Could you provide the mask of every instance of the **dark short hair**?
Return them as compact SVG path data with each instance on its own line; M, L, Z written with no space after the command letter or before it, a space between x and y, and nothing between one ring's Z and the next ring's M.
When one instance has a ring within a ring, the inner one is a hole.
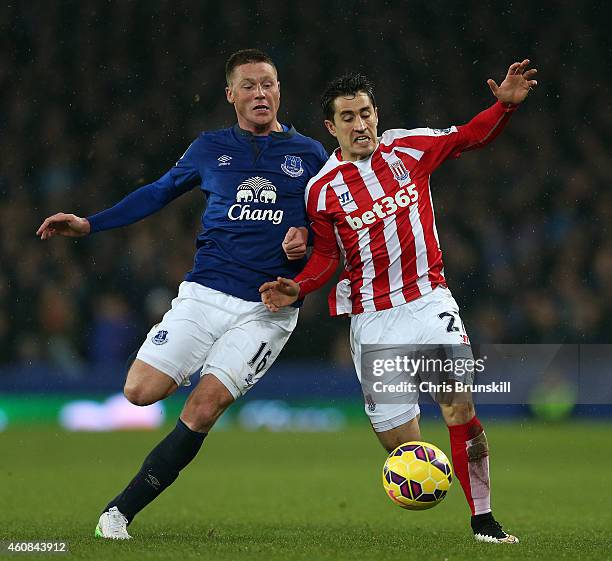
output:
M226 79L228 86L230 83L231 75L236 67L246 64L263 62L269 64L277 71L276 66L270 56L258 49L244 49L234 52L228 59L225 66Z
M374 108L377 108L374 93L374 85L365 75L358 73L350 73L339 77L330 82L327 86L321 97L321 106L326 119L333 121L335 109L334 102L337 97L349 97L356 96L359 92L363 92L367 94Z

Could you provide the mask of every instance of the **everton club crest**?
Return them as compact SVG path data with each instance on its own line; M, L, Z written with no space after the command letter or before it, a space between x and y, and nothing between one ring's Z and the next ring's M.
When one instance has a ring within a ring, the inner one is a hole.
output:
M167 335L168 337L168 331L166 330L159 330L156 335L154 335L151 339L152 342L156 345L161 345L166 344L168 340Z
M282 171L288 175L295 178L300 176L304 173L304 169L302 166L302 160L300 157L291 155L285 155L285 160L281 167Z

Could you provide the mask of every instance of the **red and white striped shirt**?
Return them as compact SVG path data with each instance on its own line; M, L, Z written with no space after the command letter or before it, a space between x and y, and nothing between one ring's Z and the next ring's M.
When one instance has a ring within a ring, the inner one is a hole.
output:
M341 152L338 148L317 175L309 181L305 194L307 211L314 233L314 252L306 267L295 279L301 284L301 297L324 284L333 274L340 253L345 267L341 278L329 297L331 315L389 309L413 300L446 284L430 189L430 175L446 159L459 156L461 152L483 146L495 138L515 108L498 102L465 125L442 130L426 128L408 130L394 129L384 132L377 147L369 158L352 162L341 160Z

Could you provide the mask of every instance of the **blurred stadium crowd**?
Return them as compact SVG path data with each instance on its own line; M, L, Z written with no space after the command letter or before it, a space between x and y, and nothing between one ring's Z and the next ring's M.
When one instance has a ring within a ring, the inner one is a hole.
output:
M610 70L602 62L612 43L603 21L611 21L609 7L576 3L524 4L514 10L504 2L474 3L471 10L461 3L337 1L295 2L171 2L84 0L4 3L0 7L0 230L0 363L50 361L62 365L120 360L137 347L150 326L160 318L192 261L195 237L204 200L196 189L158 214L130 227L76 240L56 239L43 243L33 235L43 218L60 210L86 216L113 204L132 189L157 179L176 161L199 131L233 125L234 111L224 100L223 63L235 49L255 46L267 50L278 63L283 95L281 119L334 148L323 126L317 99L326 81L347 69L361 69L377 81L381 131L387 128L462 124L493 100L484 80L492 76L500 83L510 62L529 56L540 71L540 87L513 118L507 130L490 147L446 164L433 176L432 189L447 276L473 342L606 342L612 329L612 241L607 230L612 221L611 158ZM308 299L297 330L283 357L297 359L346 358L348 323L327 318L326 294L321 292Z

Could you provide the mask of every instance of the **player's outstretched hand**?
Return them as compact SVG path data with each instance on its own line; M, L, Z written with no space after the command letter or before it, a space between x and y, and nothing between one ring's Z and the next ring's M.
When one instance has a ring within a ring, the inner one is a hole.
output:
M286 255L288 260L298 260L303 258L306 253L308 236L308 230L304 227L290 227L286 234L282 244L283 249Z
M266 282L260 286L259 291L261 295L262 301L270 311L277 312L280 308L291 305L298 299L300 288L298 283L290 279L278 277L276 281Z
M520 104L526 98L530 91L537 86L537 80L533 79L537 72L536 68L528 69L530 63L530 59L526 59L521 62L516 62L510 65L508 72L503 82L498 86L496 82L492 79L488 79L487 82L493 94L503 103Z
M73 214L57 213L45 219L36 233L43 241L56 235L60 235L68 237L80 237L89 234L91 229L89 221L85 218L79 217Z

